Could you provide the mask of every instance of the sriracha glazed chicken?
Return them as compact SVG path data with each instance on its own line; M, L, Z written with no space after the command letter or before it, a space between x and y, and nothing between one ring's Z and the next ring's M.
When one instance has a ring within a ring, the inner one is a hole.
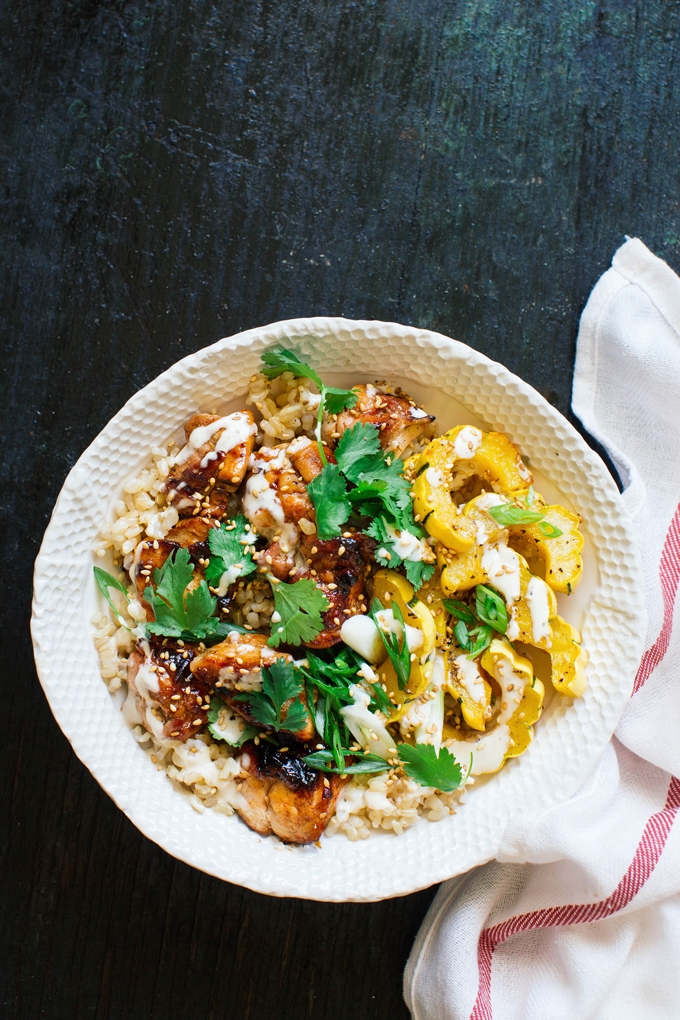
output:
M576 630L558 616L554 591L570 592L580 579L582 541L575 513L543 502L517 449L503 436L463 424L436 438L433 418L404 393L369 382L346 390L326 385L311 367L283 347L262 354L262 374L252 376L248 408L224 415L196 413L184 425L184 442L171 453L154 450L156 470L127 485L107 542L127 574L125 583L96 566L96 579L119 624L103 636L99 652L113 685L128 682L123 714L158 769L191 789L193 807L238 814L255 832L295 844L317 843L329 824L358 840L377 827L399 833L423 814L444 818L471 775L496 771L527 747L542 709L543 687L528 656L533 646L550 659L552 683L561 694L576 698L584 691L586 657Z

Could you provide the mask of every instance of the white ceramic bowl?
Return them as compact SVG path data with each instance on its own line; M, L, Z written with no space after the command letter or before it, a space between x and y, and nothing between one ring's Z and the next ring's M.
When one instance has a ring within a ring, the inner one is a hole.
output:
M180 361L131 398L84 453L64 483L36 563L32 630L38 673L53 713L79 758L135 825L170 854L208 873L266 894L334 901L369 901L409 893L463 872L494 857L507 822L521 812L551 805L570 797L587 776L611 735L630 692L644 632L641 576L631 530L614 483L603 464L569 423L530 386L481 354L440 334L395 324L322 317L284 321L227 338ZM100 676L90 617L101 606L93 582L93 548L98 531L125 479L144 463L152 446L163 445L193 412L211 409L232 411L243 407L249 377L258 370L261 351L277 342L293 348L331 383L344 385L383 380L399 383L438 418L442 429L464 422L505 432L521 450L543 495L579 511L586 539L584 580L572 598L558 597L561 614L581 629L590 660L588 692L577 701L555 695L550 699L527 752L475 787L458 813L434 824L424 819L399 837L381 832L354 844L341 835L323 839L323 847L284 847L274 838L261 838L240 821L209 810L197 815L180 789L155 768L133 738Z

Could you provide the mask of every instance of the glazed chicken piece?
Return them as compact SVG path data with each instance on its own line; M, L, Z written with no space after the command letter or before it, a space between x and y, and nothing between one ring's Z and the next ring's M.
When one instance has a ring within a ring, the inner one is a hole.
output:
M259 690L261 683L261 671L264 666L270 666L278 657L289 661L291 657L285 653L276 651L266 644L267 636L262 634L232 632L225 639L194 658L191 664L191 671L197 678L213 687L237 691Z
M219 689L220 697L249 722L260 727L265 732L273 729L264 725L252 714L249 703L235 698L237 692L261 691L262 685L262 667L271 665L277 658L291 662L291 656L286 653L276 651L266 644L266 635L233 632L226 639L195 658L190 666L194 675L212 688ZM292 733L300 741L310 741L316 733L312 720L308 715L304 728ZM283 703L282 712L283 719L291 703L292 699ZM306 706L306 698L304 692L299 696Z
M203 568L199 561L210 557L210 549L207 541L209 532L217 524L213 520L199 517L182 520L168 532L164 540L144 540L138 544L130 570L130 576L136 586L139 600L146 611L148 620L154 620L153 612L143 596L146 588L153 585L154 569L160 569L172 552L179 548L187 548L198 575L203 574ZM231 599L231 592L218 599L218 609L227 608Z
M128 686L134 697L139 715L145 728L159 739L173 739L182 742L201 731L206 723L210 697L208 685L191 673L190 665L196 652L195 648L186 644L182 646L171 640L151 638L150 651L146 654L140 641L128 660Z
M324 466L322 462L317 443L307 437L303 436L295 439L288 446L287 454L293 466L302 478L307 484L320 474ZM331 449L323 442L324 452L328 463L336 463L335 457Z
M340 642L340 628L347 617L366 610L364 588L370 562L367 543L356 537L320 541L316 536L303 536L300 549L306 560L307 571L296 574L295 581L303 576L311 577L331 604L324 615L324 629L307 645L311 648L326 648Z
M288 457L286 447L282 445L278 447L263 447L250 458L250 469L246 482L242 502L243 512L254 527L268 538L274 538L278 531L283 543L291 548L296 544L299 533L298 523L302 520L313 521L315 517L314 507L307 493L305 484Z
M405 398L385 393L372 384L352 387L358 395L357 405L340 413L333 424L332 436L338 439L347 428L353 427L357 423L371 423L376 425L380 431L381 446L385 449L393 451L397 457L436 420Z
M222 517L227 511L231 496L244 479L251 454L257 429L250 411L240 411L227 416L196 414L185 425L186 444L175 457L166 485L169 500L183 517L192 516L198 507L209 516Z
M251 741L244 745L240 760L242 782L240 792L247 805L237 807L239 814L250 827L263 836L274 834L287 843L305 844L318 841L334 812L338 796L348 777L329 775L324 783L324 776L305 765L300 759L313 751L310 747L297 746L283 751L263 742L257 746Z

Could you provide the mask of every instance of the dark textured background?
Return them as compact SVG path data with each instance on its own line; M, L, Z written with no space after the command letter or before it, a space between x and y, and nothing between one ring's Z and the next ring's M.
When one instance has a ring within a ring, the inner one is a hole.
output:
M329 905L269 899L219 882L169 858L134 829L75 758L50 714L34 673L28 629L31 565L63 477L87 444L132 393L184 354L239 330L290 316L324 314L390 319L439 329L504 362L567 413L578 318L590 289L627 233L637 234L676 269L680 266L678 56L678 3L667 0L295 0L149 0L3 0L0 5L2 155L3 427L2 626L5 716L0 797L0 968L2 1017L59 1020L266 1020L402 1020L401 970L433 891L375 905Z

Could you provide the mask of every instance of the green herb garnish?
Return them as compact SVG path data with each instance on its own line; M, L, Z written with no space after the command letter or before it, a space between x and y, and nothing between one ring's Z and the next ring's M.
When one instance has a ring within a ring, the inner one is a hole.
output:
M395 670L399 687L402 691L407 685L410 677L411 664L405 624L402 612L397 602L393 601L390 608L396 621L401 625L401 636L390 631L386 632L380 624L377 614L385 610L385 608L378 599L374 598L371 604L370 615L377 627L390 660Z
M288 371L297 377L308 378L316 384L321 397L317 416L316 437L322 463L326 466L327 462L321 439L321 427L324 409L330 414L337 414L344 410L355 406L359 395L353 390L340 389L326 386L316 372L308 365L300 360L292 351L280 346L276 346L264 352L261 357L263 364L263 373L271 380Z
M467 652L470 659L475 658L490 645L494 631L503 634L507 632L508 620L507 607L501 595L494 589L486 585L477 585L475 589L475 605L465 603L457 599L443 599L443 606L457 621L453 629L454 636L460 647Z
M314 504L316 513L316 524L318 537L323 541L339 536L341 532L341 526L348 520L350 513L350 503L347 497L347 486L340 473L339 466L332 464L327 464L317 476L308 483L307 491Z
M310 578L290 583L272 581L272 587L275 604L275 611L280 619L272 624L272 631L267 643L274 648L281 643L290 644L295 646L311 641L323 628L322 613L329 608L329 601Z
M100 590L114 614L119 624L129 631L130 629L123 620L118 609L110 596L109 589L112 588L122 593L129 604L130 599L127 590L121 581L118 580L102 568L95 566L94 568L95 580Z
M388 770L392 767L383 759L376 755L370 754L357 755L357 753L345 749L341 749L342 761L339 765L335 760L334 754L330 751L318 751L302 759L305 764L318 771L343 775L350 774L359 774L380 773ZM345 765L344 758L351 755L359 759L351 765ZM334 768L331 763L336 763Z
M432 744L416 744L415 746L404 743L399 743L398 748L399 757L407 775L414 779L422 786L435 788L444 792L451 792L460 787L463 780L463 771L461 765L456 760L453 754L446 748L442 746L438 756Z
M220 632L220 621L213 616L217 600L211 596L206 582L202 578L192 589L188 587L194 579L189 552L187 548L179 548L172 553L161 567L154 570L155 590L150 586L145 589L144 597L154 612L155 620L145 625L149 633L193 641L204 639Z
M476 585L476 601L475 605L477 618L501 634L506 634L508 623L508 616L505 601L496 590L485 585Z
M307 709L299 697L304 688L302 674L292 663L278 658L270 667L263 667L262 674L263 692L244 692L236 695L234 700L248 703L250 713L262 726L278 731L297 732L305 727L309 714ZM282 707L287 701L291 701L284 718L282 714Z
M220 714L223 710L232 711L217 695L213 695L211 700L207 718L209 731L216 739L224 741L232 746L239 747L245 742L258 734L258 729L247 723L243 719L244 727L239 737L236 742L229 740L219 726L219 718Z
M561 536L563 532L558 528L546 521L544 513L529 509L524 509L510 503L487 507L487 513L499 524L506 527L527 524L538 523L540 529L545 536L552 538ZM535 492L533 497L529 505L533 504L535 497Z
M232 521L227 523L223 521L218 528L212 528L207 538L211 554L209 563L205 571L206 580L214 587L218 586L224 573L230 570L232 578L231 584L239 577L245 576L257 570L249 548L252 541L248 521L244 515L240 514Z

